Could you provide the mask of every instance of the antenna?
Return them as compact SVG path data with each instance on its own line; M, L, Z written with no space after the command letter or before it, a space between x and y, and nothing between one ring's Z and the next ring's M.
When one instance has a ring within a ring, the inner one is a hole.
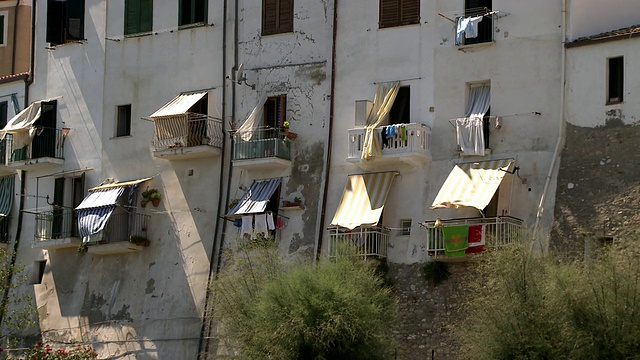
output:
M226 78L237 83L237 84L241 85L243 84L252 88L252 90L255 90L255 84L248 84L247 81L246 77L244 73L244 64L240 63L237 69L233 74L233 76L226 76Z

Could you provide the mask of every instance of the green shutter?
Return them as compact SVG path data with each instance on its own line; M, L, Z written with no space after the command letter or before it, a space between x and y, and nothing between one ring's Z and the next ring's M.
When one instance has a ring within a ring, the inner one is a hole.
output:
M140 10L140 0L125 0L125 26L124 33L125 35L134 34L139 32L139 28Z
M151 32L153 27L153 0L140 0L140 15L139 32Z

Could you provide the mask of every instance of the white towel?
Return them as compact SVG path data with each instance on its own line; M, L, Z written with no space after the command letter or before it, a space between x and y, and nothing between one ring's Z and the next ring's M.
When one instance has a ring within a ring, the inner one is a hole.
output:
M255 215L255 225L254 232L257 234L261 233L266 234L267 232L267 225L266 214L258 214L260 215Z
M483 156L485 153L483 119L478 117L472 117L468 118L460 118L456 119L456 124L457 142L464 154L475 155L479 155Z
M268 215L267 213L267 226L269 230L275 230L275 226L273 217L274 215L273 213L269 213Z
M243 216L242 219L241 236L243 236L247 234L251 236L253 235L253 218L252 214L247 216Z

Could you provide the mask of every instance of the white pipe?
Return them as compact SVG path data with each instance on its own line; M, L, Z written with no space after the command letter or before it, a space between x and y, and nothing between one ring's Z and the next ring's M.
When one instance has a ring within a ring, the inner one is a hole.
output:
M552 179L553 174L564 138L565 124L565 95L566 49L565 47L566 35L567 0L562 0L562 22L561 31L562 35L561 62L561 100L558 137L552 160L539 203L536 220L533 230L533 234L536 245L540 246L540 237L538 233L539 222L543 215L547 192Z

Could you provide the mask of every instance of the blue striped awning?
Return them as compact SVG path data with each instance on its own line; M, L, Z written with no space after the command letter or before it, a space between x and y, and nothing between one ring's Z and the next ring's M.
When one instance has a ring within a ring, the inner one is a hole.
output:
M13 200L15 191L14 187L15 179L15 175L0 178L0 217L4 217L9 216L13 204Z
M246 192L238 203L226 216L232 216L248 214L255 214L265 212L267 204L274 193L278 188L281 182L281 178L273 178L271 179L254 181L250 188Z
M79 235L83 238L97 233L103 230L116 207L117 202L119 198L125 191L125 186L108 188L103 190L97 190L92 192L75 208L78 213L78 225Z

